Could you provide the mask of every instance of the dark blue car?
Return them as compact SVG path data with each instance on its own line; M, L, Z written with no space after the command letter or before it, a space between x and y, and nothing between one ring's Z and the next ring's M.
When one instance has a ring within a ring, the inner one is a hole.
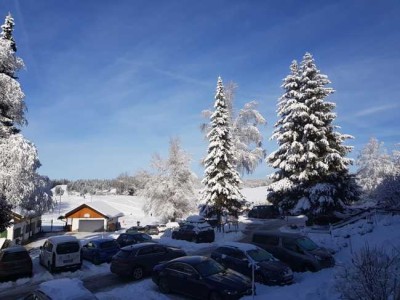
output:
M108 238L103 239L98 239L90 240L89 243L82 247L82 258L91 261L95 264L100 264L104 262L110 262L112 258L120 249L118 243L114 239Z
M152 277L153 282L157 284L161 292L165 293L174 292L186 295L192 298L212 300L231 300L238 299L246 295L251 295L252 291L252 286L249 278L232 270L226 268L210 258L201 256L185 256L155 266L153 270Z

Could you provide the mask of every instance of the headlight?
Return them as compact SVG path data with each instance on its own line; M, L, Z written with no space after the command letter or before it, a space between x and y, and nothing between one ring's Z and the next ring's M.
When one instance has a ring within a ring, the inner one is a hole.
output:
M234 295L238 294L238 291L232 290L224 290L224 293L230 295Z

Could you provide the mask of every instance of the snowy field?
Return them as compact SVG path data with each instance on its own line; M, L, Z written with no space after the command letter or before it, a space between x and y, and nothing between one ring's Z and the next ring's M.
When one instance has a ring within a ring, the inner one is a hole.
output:
M295 283L289 286L266 286L257 284L257 292L256 299L285 299L310 300L339 299L339 295L334 287L335 274L345 265L351 263L351 255L367 243L371 246L376 245L388 245L400 247L400 216L393 216L377 215L371 220L362 220L334 231L330 234L312 233L306 231L303 227L297 230L306 234L319 244L335 251L335 257L337 264L334 268L325 269L316 273L295 273ZM61 206L57 205L53 212L43 216L43 225L49 226L52 218L54 227L62 226L63 222L57 220L58 216L63 214L83 203L93 201L103 201L126 214L120 220L123 228L118 232L106 233L69 233L77 236L84 245L89 239L108 236L116 237L128 227L136 225L137 220L143 225L159 222L157 218L145 215L142 209L144 199L134 196L118 196L117 195L85 197L64 194L62 197ZM14 289L22 285L37 283L57 278L69 277L82 279L98 275L110 274L109 264L105 263L97 266L87 261L84 262L81 270L74 272L64 272L56 274L51 274L38 263L39 247L43 244L45 237L26 246L31 249L34 267L34 277L20 279L15 282L8 282L0 283L0 292L10 289ZM151 279L145 279L138 282L128 282L118 287L105 292L100 292L95 295L100 299L128 299L134 294L136 299L184 299L177 295L166 295L160 294L156 285L152 283ZM171 239L168 231L152 238L161 243L182 248L189 254L229 241L240 240L243 236L240 230L254 221L240 218L239 232L221 233L216 233L216 241L212 244L198 244ZM265 186L242 190L248 200L255 203L263 203L266 190ZM295 231L288 228L280 228L285 231Z

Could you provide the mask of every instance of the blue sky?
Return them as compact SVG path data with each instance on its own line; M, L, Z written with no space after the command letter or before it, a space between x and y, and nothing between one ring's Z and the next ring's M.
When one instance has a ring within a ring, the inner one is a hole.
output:
M1 0L0 12L4 17L10 10L16 22L14 35L18 48L18 54L26 63L26 70L20 72L19 78L26 97L28 126L23 129L23 134L37 146L42 164L39 172L53 178L113 178L125 171L131 174L139 170L150 168L151 157L156 152L166 157L170 137L179 137L185 150L193 156L192 168L201 178L204 172L198 161L206 154L207 144L199 130L199 124L203 122L200 112L213 106L217 77L221 76L225 82L234 81L239 85L235 104L238 109L246 102L256 99L268 125L262 129L267 153L277 150L277 143L269 140L277 117L275 112L277 100L282 93L281 82L288 73L292 59L301 60L306 50L312 53L321 72L328 75L336 92L330 99L337 104L337 125L341 126L341 132L353 135L355 139L347 142L355 148L350 157L355 157L372 136L384 141L389 150L400 141L400 85L399 81L400 57L400 1L234 1L191 1L71 0L56 1L44 0ZM252 178L265 178L272 170L263 164L253 173Z

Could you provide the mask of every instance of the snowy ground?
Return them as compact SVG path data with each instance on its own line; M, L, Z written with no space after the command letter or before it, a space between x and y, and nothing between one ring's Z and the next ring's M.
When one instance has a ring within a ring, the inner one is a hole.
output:
M295 273L295 283L289 286L280 287L271 287L257 284L257 292L256 299L285 299L310 300L339 299L339 295L334 288L334 281L335 275L342 266L351 262L351 255L368 242L370 246L377 245L388 245L400 247L400 216L392 216L378 215L370 220L362 220L334 231L330 234L312 233L303 228L297 229L310 237L320 245L336 251L335 257L337 264L334 268L327 269L314 273ZM60 208L57 206L53 213L43 216L43 222L45 226L49 226L53 218L53 227L62 226L63 222L57 221L57 217L85 202L96 201L104 201L126 214L121 220L121 225L126 228L135 225L138 220L143 225L158 222L157 218L145 215L142 210L143 199L133 196L96 196L84 198L76 195L63 195ZM16 288L22 285L36 283L56 278L68 277L81 279L99 275L109 274L109 264L103 264L96 266L89 262L85 261L81 270L74 272L65 272L52 275L38 263L39 246L43 245L44 238L27 245L31 250L34 266L34 277L20 279L15 282L8 282L0 283L0 292ZM139 282L129 282L111 290L95 294L100 299L128 299L133 295L139 299L184 299L177 295L162 295L150 279L145 279ZM153 237L158 242L182 248L189 254L220 244L226 241L234 241L243 238L240 231L225 234L217 233L216 242L212 244L197 244L184 241L171 240L168 232ZM255 203L262 203L265 196L265 186L251 189L244 189L243 192L249 200ZM85 244L88 239L108 236L117 237L119 232L111 233L73 233ZM261 222L240 218L240 230L249 224ZM280 230L293 231L289 228L282 228Z

